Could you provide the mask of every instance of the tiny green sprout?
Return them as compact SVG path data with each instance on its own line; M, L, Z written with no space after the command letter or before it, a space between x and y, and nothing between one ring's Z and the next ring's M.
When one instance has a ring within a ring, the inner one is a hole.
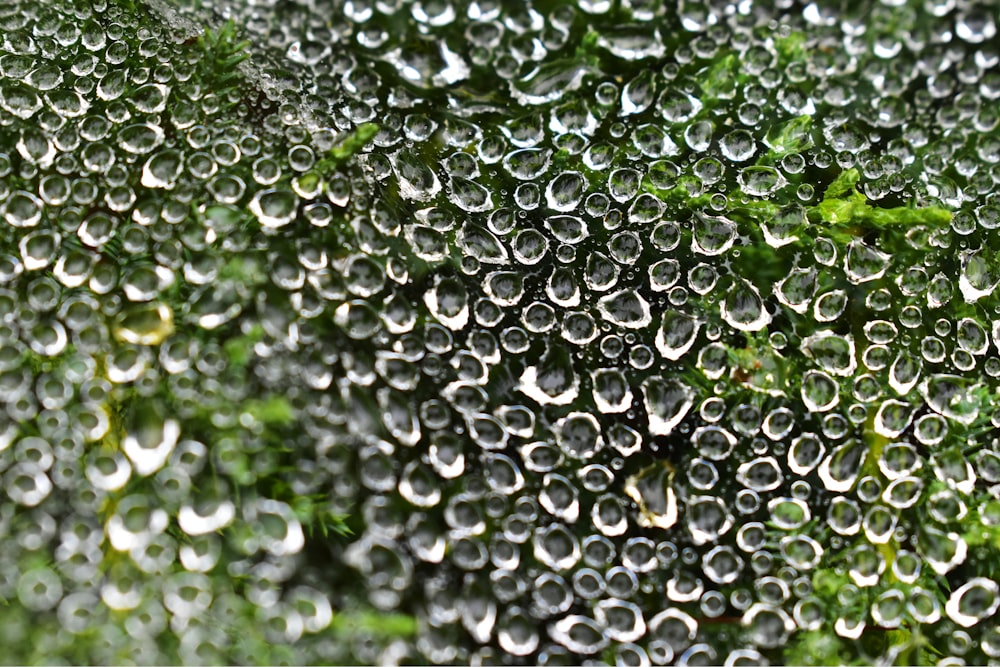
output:
M601 50L599 45L600 33L595 30L589 30L582 38L576 49L574 56L574 60L586 62L596 65L599 60L601 54Z
M318 533L325 537L329 537L332 532L344 538L353 535L353 530L347 525L348 515L332 511L323 505L325 494L315 494L306 496L296 496L291 503L295 515L307 530L312 537Z
M199 44L204 51L213 58L216 65L221 69L226 69L234 67L248 58L250 56L246 51L252 43L248 40L237 41L238 31L235 23L231 18L216 30L206 29L205 33L198 39Z
M230 93L241 92L243 76L238 66L249 58L250 40L238 40L238 30L234 21L230 19L219 28L214 30L209 28L195 40L196 46L202 51L203 55L199 62L199 71L205 82L211 86L211 90L224 104L222 111L233 107L234 103L227 101Z

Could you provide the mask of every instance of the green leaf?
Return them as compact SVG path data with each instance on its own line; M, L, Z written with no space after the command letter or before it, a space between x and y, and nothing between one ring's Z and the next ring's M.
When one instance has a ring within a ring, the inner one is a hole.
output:
M784 63L801 62L805 60L807 55L806 46L806 35L801 32L792 32L786 36L774 38L774 44L780 60Z
M335 146L330 149L322 159L318 160L312 173L328 176L340 170L349 158L360 152L378 132L380 128L376 123L365 123L360 125L353 131L344 135Z
M769 157L780 158L788 154L801 152L813 146L812 129L812 118L806 114L795 118L782 125L774 127L768 134L764 142L771 150Z
M889 208L878 208L870 204L865 197L857 188L861 176L857 169L851 168L840 173L828 187L821 202L811 209L811 218L833 225L860 224L863 228L881 230L897 225L911 226L922 224L939 227L949 224L952 216L949 210L936 206L917 208L909 206Z
M855 188L860 180L860 172L855 168L851 168L840 173L837 177L827 188L824 194L824 202L834 199L843 198L849 195L859 194Z
M346 537L354 535L354 531L346 524L349 515L325 511L320 518L320 525L325 536L330 531L334 532L341 536Z
M813 588L816 594L824 598L835 598L837 593L848 581L848 577L831 569L822 569L816 571L813 576Z
M921 208L899 207L887 209L873 208L870 213L872 223L881 228L891 225L914 225L923 224L935 227L941 227L949 224L952 218L952 213L944 208L935 206Z
M600 33L594 30L590 30L581 38L580 43L575 52L575 57L580 60L584 60L593 63L597 63L597 58L601 55L599 44Z
M700 76L701 86L707 102L719 99L728 99L732 97L735 91L739 61L735 54L730 54L714 63L709 69Z
M376 135L380 128L376 123L364 123L343 138L337 146L333 147L330 151L330 156L336 160L343 160L357 153Z

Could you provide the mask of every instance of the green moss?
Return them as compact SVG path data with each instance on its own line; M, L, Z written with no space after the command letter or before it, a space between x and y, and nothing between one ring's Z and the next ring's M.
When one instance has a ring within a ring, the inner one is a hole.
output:
M245 368L254 357L253 347L264 338L264 329L259 325L252 325L248 332L240 336L228 339L222 345L231 366L237 368Z
M294 422L296 412L288 399L282 396L275 395L264 399L252 399L242 404L242 412L250 416L265 426L276 427L287 426Z
M764 143L771 149L768 157L772 160L776 160L789 154L799 153L810 148L814 145L813 134L813 120L811 116L801 115L781 125L775 126L768 134Z
M904 227L922 224L937 228L948 225L952 217L951 211L939 206L916 207L912 206L881 208L871 205L866 198L857 188L861 176L857 169L851 168L840 173L834 181L828 186L820 203L810 211L810 220L844 228L852 224L867 229L881 230L897 226Z

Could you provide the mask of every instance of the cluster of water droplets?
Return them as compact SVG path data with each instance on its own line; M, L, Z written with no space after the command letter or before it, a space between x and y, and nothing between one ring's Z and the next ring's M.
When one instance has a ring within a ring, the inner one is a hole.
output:
M1000 64L993 11L967 3L880 3L854 15L811 4L584 2L512 6L491 2L218 3L134 11L108 4L23 3L3 12L0 52L0 369L0 472L9 502L0 512L0 594L29 612L5 624L11 640L46 633L34 656L79 656L73 662L254 661L264 648L241 639L246 626L262 627L273 661L729 664L815 659L820 632L863 659L912 657L929 635L942 654L974 662L1000 657L996 546L1000 541L997 379L1000 374L997 262ZM361 623L349 633L330 621L367 609L415 618L415 629L392 636ZM251 62L238 65L236 37L199 39L190 26L228 17L251 40ZM902 627L909 639L893 645L865 639ZM343 514L352 536L320 529Z
M292 352L312 335L291 322L324 302L315 292L342 290L341 265L329 269L328 250L342 245L321 236L339 204L328 197L305 205L320 193L309 172L315 154L344 138L336 128L313 132L283 119L279 102L243 85L250 70L233 85L231 70L242 58L229 37L203 43L155 13L133 11L115 3L12 3L0 10L0 328L0 466L5 497L0 519L5 656L13 661L138 663L252 661L263 655L260 642L289 645L329 627L333 610L325 585L299 573L305 520L331 510L314 500L328 475L317 474L316 440L288 427L300 377L319 366L319 349ZM267 238L274 221L301 210L303 224L321 230L311 238ZM261 628L257 644L236 641L248 624ZM312 292L291 294L305 282L304 262L313 266ZM297 432L305 442L271 446ZM279 652L270 659L294 660Z

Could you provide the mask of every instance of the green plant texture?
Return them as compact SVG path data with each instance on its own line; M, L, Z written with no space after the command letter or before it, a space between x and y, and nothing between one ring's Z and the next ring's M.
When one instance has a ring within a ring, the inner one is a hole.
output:
M995 6L977 2L737 3L691 0L305 2L232 0L10 0L0 13L0 664L799 664L986 664L1000 660L1000 299L1000 118Z

